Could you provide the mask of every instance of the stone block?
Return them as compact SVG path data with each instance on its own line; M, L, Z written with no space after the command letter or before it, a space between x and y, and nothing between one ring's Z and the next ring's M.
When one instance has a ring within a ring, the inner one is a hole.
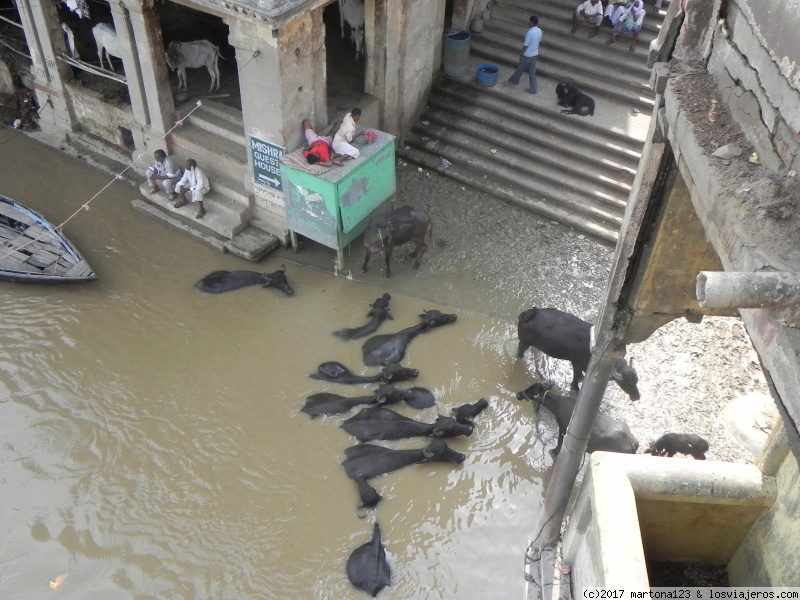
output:
M684 0L682 3L685 14L682 27L673 51L673 57L683 62L702 62L708 55L713 31L714 15L719 14L721 0Z
M731 113L742 129L745 135L755 148L761 163L774 172L782 170L783 162L773 147L771 133L765 126L761 118L760 106L754 94L737 86L731 97L730 104Z
M660 62L654 65L649 84L656 94L663 94L664 91L669 80L676 76L670 70L668 63Z

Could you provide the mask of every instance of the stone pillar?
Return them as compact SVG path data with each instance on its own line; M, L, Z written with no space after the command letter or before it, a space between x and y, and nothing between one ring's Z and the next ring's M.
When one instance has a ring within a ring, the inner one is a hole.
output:
M66 81L72 79L72 72L69 66L56 58L61 53L66 53L66 46L54 3L33 2L29 0L18 0L17 4L27 42L33 61L34 88L39 106L42 108L39 124L43 131L50 133L71 131L75 129L75 122L68 96L64 87Z
M402 88L401 76L402 70L402 39L405 27L404 0L365 0L365 17L371 24L364 29L367 36L366 47L374 50L368 52L365 82L365 91L379 99L381 104L380 130L398 134L399 129Z
M158 12L156 8L143 6L138 2L131 4L129 24L131 29L137 55L139 68L137 85L141 87L144 98L143 108L149 117L146 123L149 127L144 131L142 141L135 137L137 148L145 148L151 145L174 125L175 108L169 78ZM165 141L161 147L167 146Z
M242 102L244 133L249 146L251 136L290 152L304 143L301 128L301 120L308 117L318 129L328 125L326 71L325 31L321 7L297 17L277 30L243 20L231 20L229 42L235 48ZM248 151L249 161L244 184L248 192L253 192L255 198L252 223L286 241L288 232L282 192L274 188L255 184L253 178L252 152Z
M132 132L136 148L140 149L144 147L144 131L150 120L141 78L141 70L130 18L129 9L121 3L110 3L111 8L113 24L119 44L124 69L134 122L139 124L139 128L133 128Z

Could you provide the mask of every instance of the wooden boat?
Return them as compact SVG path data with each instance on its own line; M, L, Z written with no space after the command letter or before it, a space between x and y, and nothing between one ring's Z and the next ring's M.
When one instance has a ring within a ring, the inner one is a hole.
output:
M0 280L37 283L60 283L80 282L94 280L97 276L72 243L38 213L0 194Z

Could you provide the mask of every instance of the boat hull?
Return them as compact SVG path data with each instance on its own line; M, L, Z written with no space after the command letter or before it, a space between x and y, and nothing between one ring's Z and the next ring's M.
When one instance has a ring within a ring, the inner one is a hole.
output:
M87 262L69 240L54 227L40 214L7 197L0 195L0 280L23 283L75 283L95 280L97 276Z

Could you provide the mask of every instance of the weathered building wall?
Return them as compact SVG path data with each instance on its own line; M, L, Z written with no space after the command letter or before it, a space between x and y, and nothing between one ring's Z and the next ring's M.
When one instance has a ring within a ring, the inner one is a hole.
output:
M399 128L395 133L400 134L409 130L423 108L431 88L434 72L439 69L443 35L444 17L444 0L406 0L405 7L406 34L403 49L403 69L401 85L402 92L400 109L401 113Z
M83 130L115 145L122 149L133 150L126 147L127 143L120 127L130 131L136 128L135 120L130 106L119 107L104 101L102 93L91 89L68 86L69 94L73 106L76 119Z
M772 171L784 174L791 170L800 173L800 70L798 66L800 47L797 43L797 31L800 26L800 0L764 3L751 0L735 0L729 3L724 24L717 29L708 66L709 71L717 78L723 99L729 104L733 116L739 123L748 139L755 147L760 161Z

